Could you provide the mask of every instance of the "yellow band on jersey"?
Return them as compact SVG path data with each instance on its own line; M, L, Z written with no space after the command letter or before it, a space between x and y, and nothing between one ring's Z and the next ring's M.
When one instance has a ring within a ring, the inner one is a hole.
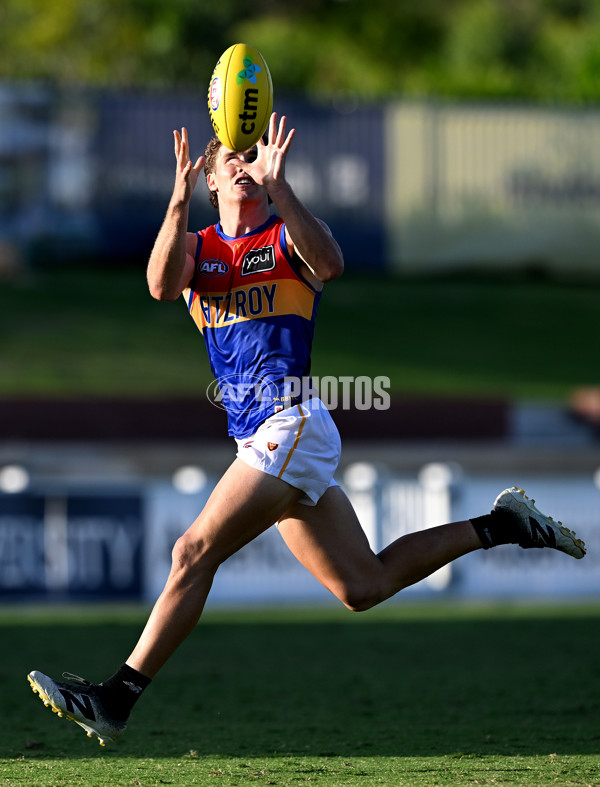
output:
M294 314L311 321L314 304L314 293L299 280L287 278L268 281L236 288L226 293L216 293L196 294L190 309L190 314L201 331L206 327L217 328L254 319Z

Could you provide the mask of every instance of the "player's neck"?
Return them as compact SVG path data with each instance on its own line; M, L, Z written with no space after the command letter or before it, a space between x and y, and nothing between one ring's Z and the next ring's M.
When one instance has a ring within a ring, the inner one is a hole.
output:
M246 234L260 226L266 222L270 215L270 210L268 204L253 205L246 203L245 204L233 206L224 209L220 205L220 222L222 231L230 237L239 237Z

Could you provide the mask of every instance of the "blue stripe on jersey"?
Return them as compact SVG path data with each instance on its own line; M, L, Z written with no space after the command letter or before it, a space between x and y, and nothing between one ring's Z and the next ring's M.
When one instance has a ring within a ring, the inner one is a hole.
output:
M272 224L280 218L277 215L273 214L260 226L240 236L227 236L222 229L220 220L215 226L216 232L219 237L226 241L230 241L241 240L248 237L259 234L269 227Z
M291 268L296 274L310 289L316 293L320 293L321 291L316 289L310 282L305 279L301 272L301 262L299 257L292 257L289 252L285 234L285 224L282 224L279 238L281 249Z

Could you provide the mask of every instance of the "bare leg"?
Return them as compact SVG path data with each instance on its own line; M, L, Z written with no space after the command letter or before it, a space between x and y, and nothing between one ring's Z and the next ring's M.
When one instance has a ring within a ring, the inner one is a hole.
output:
M279 530L290 550L309 571L351 610L365 610L424 578L448 563L482 546L470 522L466 521L444 525L406 535L393 542L376 556L371 549L350 502L338 486L328 489L315 508L296 504L279 523Z
M273 524L283 512L299 498L300 492L282 481L255 469L236 459L215 488L201 514L174 546L171 571L163 591L155 605L140 638L126 664L151 679L195 627L203 610L216 570L222 562Z
M447 563L482 546L469 522L454 523L407 535L392 543L377 556L373 553L351 505L340 488L330 488L314 508L296 503L301 493L282 481L236 460L217 485L201 514L175 545L171 571L163 592L156 603L138 643L126 663L147 677L153 677L194 628L202 612L218 565L280 518L280 531L287 545L305 567L350 609L359 610L367 609L426 576Z

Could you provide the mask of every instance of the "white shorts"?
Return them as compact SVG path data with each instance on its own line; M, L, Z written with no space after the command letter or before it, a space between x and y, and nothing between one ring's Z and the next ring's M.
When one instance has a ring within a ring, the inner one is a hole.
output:
M238 447L237 457L253 467L281 479L305 493L298 502L314 506L329 486L337 486L333 476L339 462L341 450L340 436L328 410L320 399L314 398L271 415L252 436L236 440Z

